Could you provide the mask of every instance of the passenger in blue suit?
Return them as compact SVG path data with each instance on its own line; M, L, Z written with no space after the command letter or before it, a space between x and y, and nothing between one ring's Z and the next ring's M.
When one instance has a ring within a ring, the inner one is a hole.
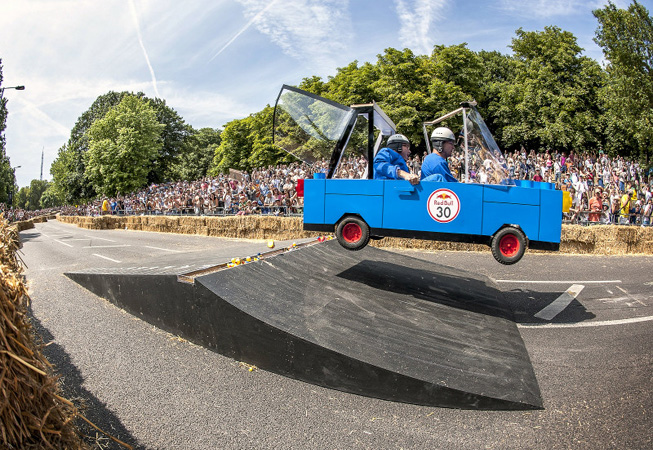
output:
M449 168L447 160L451 155L455 146L455 137L452 131L445 127L439 127L434 130L431 136L431 145L434 152L426 156L422 164L421 171L421 181L437 181L456 182L458 181L452 174Z
M403 135L396 134L389 137L387 142L387 146L379 150L373 161L374 179L389 180L397 180L402 179L407 180L413 185L419 184L420 180L418 175L410 173L409 169L406 162L411 153L409 140Z

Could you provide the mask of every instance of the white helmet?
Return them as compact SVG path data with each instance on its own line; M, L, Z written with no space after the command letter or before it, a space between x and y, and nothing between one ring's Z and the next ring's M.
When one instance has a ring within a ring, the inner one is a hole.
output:
M443 127L438 127L432 132L431 137L431 144L434 150L440 153L443 151L443 146L444 142L455 142L455 136L453 132L449 128Z
M388 138L386 146L398 152L402 152L402 144L406 144L410 145L410 142L407 137L401 134L394 134Z
M450 141L455 142L455 136L453 132L449 128L443 127L438 127L432 132L431 137L431 141Z

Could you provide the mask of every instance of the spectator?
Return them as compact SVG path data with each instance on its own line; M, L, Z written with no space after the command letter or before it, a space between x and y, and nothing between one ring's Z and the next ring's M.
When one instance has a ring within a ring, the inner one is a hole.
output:
M595 223L600 222L601 214L603 210L603 202L600 189L595 189L595 194L589 201L589 209L591 212L589 215L589 221Z

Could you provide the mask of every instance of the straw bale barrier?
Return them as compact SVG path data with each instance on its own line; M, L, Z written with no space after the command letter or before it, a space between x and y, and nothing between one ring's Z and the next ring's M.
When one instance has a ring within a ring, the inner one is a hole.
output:
M58 220L89 229L122 229L198 235L233 238L288 240L319 236L320 233L303 231L301 217L247 216L231 216L223 217L201 216L129 216L125 217L111 216L94 217L72 216L58 216ZM600 225L594 226L563 225L562 230L560 252L571 254L598 254L602 255L653 254L653 227ZM394 238L385 238L377 241L372 240L371 245L388 248L404 248L436 251L490 251L486 245Z
M30 320L27 315L29 299L25 285L21 276L22 268L16 257L16 251L19 245L18 227L10 227L4 219L0 219L0 419L0 448L16 449L67 448L88 448L80 439L73 425L72 419L76 416L76 410L73 404L61 396L57 377L53 372L52 367L42 354L40 346L36 344Z

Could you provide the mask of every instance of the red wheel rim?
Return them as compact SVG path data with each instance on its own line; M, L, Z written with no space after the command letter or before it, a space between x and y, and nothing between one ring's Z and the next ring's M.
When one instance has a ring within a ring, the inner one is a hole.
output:
M342 232L342 236L345 241L349 243L354 243L359 241L362 237L362 229L358 224L354 223L347 223L343 228Z
M499 245L500 252L504 256L510 258L514 256L519 252L520 248L520 244L518 239L515 235L511 234L507 234L501 238Z

